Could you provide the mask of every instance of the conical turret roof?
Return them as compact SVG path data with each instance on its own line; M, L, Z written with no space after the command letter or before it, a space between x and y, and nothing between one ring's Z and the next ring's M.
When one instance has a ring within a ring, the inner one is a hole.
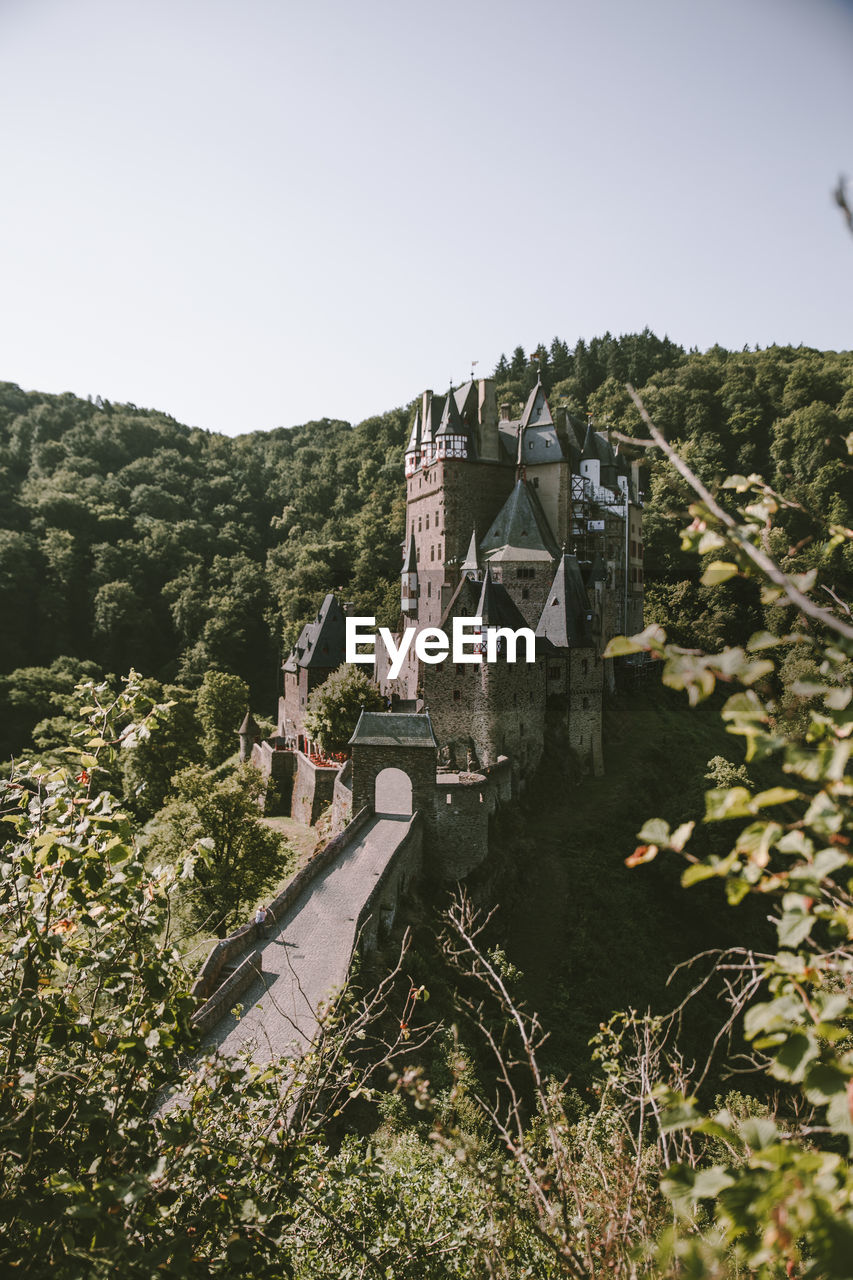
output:
M564 554L559 562L554 580L536 630L536 636L548 639L556 648L588 647L592 645L592 612L578 562L574 555Z
M482 567L480 554L478 548L475 528L472 533L467 552L461 566L461 573L478 573Z
M261 731L249 709L238 731L240 736L261 737Z
M406 449L406 453L415 452L419 449L421 437L421 422L419 409L417 408L408 444Z
M454 394L451 387L445 400L444 407L440 422L435 435L451 434L456 435L465 435L466 431L459 412Z
M402 570L402 573L417 573L417 554L414 530L412 530Z
M587 427L581 454L581 461L596 460L600 460L599 451L597 445L596 434L590 421Z

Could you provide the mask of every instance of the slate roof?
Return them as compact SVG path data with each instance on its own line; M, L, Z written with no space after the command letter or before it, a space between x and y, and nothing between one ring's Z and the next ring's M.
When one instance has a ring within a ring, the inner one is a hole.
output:
M470 380L455 391L454 395L458 411L463 418L470 412L477 410L476 387L476 381Z
M414 530L412 530L402 570L402 573L417 573L417 554Z
M480 545L480 550L486 560L518 560L557 559L560 553L534 490L520 477Z
M444 408L444 399L440 396L430 396L425 412L421 428L421 444L427 444L432 442L439 426Z
M521 427L553 425L553 420L542 382L538 381L536 385L531 391L522 414L521 421Z
M437 745L428 713L414 714L394 712L368 712L362 711L356 728L349 741L349 745L392 747L421 747L437 750Z
M417 451L420 445L421 433L420 412L417 408L408 444L406 450L407 453Z
M284 671L294 672L300 667L337 668L345 659L345 616L334 595L330 592L325 598L316 617L304 626L297 642L284 664Z
M437 436L445 434L458 435L467 435L466 429L462 421L455 397L451 390L446 397L440 423L434 434Z
M556 648L588 647L592 645L592 612L576 556L564 554L561 559L549 594L536 629L536 636L548 639Z
M545 463L559 462L564 459L564 452L561 446L557 430L553 422L539 426L523 429L522 444L522 455L520 460L523 465L537 465Z
M581 461L597 460L601 461L597 445L596 434L590 421L587 428L582 448Z
M461 573L464 574L470 572L475 573L481 569L481 559L478 548L475 528L472 532L471 539L464 559L461 566Z
M501 420L498 425L499 440L505 457L516 463L518 448L518 434L520 427L520 420Z

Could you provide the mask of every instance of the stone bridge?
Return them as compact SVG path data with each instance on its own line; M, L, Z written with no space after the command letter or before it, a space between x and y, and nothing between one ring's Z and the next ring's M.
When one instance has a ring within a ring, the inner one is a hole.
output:
M248 1049L255 1063L306 1050L317 1034L317 1009L346 983L356 945L373 946L380 930L390 928L399 899L420 869L422 850L422 823L420 815L411 811L411 789L404 775L385 779L378 795L384 810L375 814L364 808L351 825L295 879L272 906L276 920L265 941L254 942L254 926L246 926L224 944L219 976L211 964L212 981L221 976L230 943L236 949L252 948L239 965L198 1012L196 1022L206 1034L204 1043L230 1057ZM239 1001L244 1010L238 1019L231 1011ZM204 969L195 988L203 994ZM215 948L208 963L218 956Z
M391 927L399 899L428 859L431 874L448 881L463 876L485 856L489 815L510 784L508 761L498 765L492 776L437 774L437 748L428 714L363 713L351 740L351 763L339 772L335 787L335 803L341 823L347 814L356 816L270 904L275 922L266 941L256 941L254 925L247 925L214 947L192 990L202 1003L193 1018L208 1043L230 1057L249 1047L255 1062L304 1050L317 1034L317 1009L346 983L356 945L371 948L381 930ZM238 1019L230 1012L239 1001L244 1011Z

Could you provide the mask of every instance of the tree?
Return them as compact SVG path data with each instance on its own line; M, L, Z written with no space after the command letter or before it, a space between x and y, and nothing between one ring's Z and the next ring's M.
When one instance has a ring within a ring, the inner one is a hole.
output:
M204 757L200 727L195 711L195 702L191 692L178 686L168 685L157 689L157 696L165 700L152 718L155 731L145 736L137 735L134 745L121 753L122 792L126 802L141 820L149 820L163 806L169 794L173 777L190 765L200 763Z
M375 711L385 710L385 702L378 689L358 666L344 664L310 695L305 720L307 733L326 753L341 753L345 752L362 710Z
M215 670L206 670L197 697L197 711L203 734L203 746L206 760L212 765L218 764L236 751L238 730L245 715L249 700L249 686L238 676Z
M208 772L196 766L187 767L174 780L175 799L166 806L156 823L152 835L152 853L169 861L194 859L192 875L182 882L181 903L193 927L224 937L282 869L285 848L279 835L260 822L258 806L266 785L259 770L244 764L224 779L215 783Z

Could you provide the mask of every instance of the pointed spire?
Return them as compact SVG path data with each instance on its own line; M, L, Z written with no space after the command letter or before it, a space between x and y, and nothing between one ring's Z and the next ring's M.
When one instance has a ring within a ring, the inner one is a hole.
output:
M597 446L595 433L590 415L581 455L581 461L599 461L599 456Z
M482 568L481 559L477 543L476 526L472 532L467 552L461 566L461 575L471 574L478 576Z
M421 422L419 409L417 409L408 444L406 449L406 453L417 452L420 446L421 434Z
M434 431L434 399L432 390L428 390L423 393L422 404L421 443L424 446L432 443Z
M411 573L417 573L417 554L414 530L412 530L402 570L402 574Z
M258 738L261 736L261 731L250 711L248 709L246 715L238 731L238 735Z
M435 434L465 435L466 431L460 415L455 396L451 387L448 392L440 422Z

